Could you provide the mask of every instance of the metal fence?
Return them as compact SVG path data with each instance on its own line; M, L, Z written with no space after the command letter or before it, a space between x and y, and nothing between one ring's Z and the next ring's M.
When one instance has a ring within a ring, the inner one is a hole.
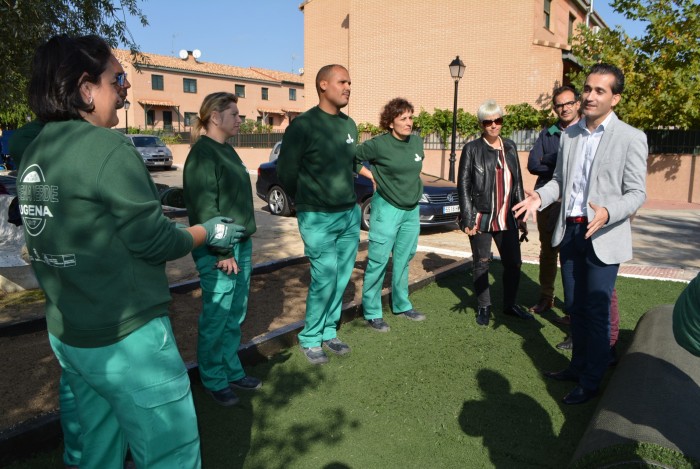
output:
M278 132L245 134L239 134L232 137L227 141L235 147L260 148L272 148L277 142L281 141L284 134L283 130Z
M646 132L650 154L700 154L700 130L647 130ZM519 130L513 132L508 138L514 141L519 151L530 151L534 145L540 130ZM432 134L424 138L424 148L432 150L450 150L450 142L444 143L438 134ZM475 138L475 136L467 137L457 136L456 143L456 149L458 153L465 144Z

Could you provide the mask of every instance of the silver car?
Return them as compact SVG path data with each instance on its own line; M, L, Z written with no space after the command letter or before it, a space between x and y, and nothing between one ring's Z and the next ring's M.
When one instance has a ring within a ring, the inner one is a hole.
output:
M162 142L160 138L154 135L134 134L127 134L126 136L132 143L140 154L146 166L150 168L171 168L173 163L173 158L171 150Z

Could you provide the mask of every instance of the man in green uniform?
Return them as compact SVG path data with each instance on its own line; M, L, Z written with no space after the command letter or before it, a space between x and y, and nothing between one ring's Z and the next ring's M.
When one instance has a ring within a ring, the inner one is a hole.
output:
M337 338L336 330L340 319L343 293L351 276L358 248L360 225L360 212L354 191L353 172L356 167L355 153L357 137L357 128L353 120L340 111L349 103L351 78L345 67L333 64L322 67L316 77L316 87L319 98L319 105L300 115L287 128L281 148L278 164L279 177L287 193L295 199L299 228L311 266L311 282L307 296L305 326L298 336L302 351L312 364L324 364L329 360L322 347L338 355L350 353L350 347Z
M696 356L700 356L700 275L697 275L689 284L679 297L675 304L673 312L673 328L674 336L678 344L692 354Z

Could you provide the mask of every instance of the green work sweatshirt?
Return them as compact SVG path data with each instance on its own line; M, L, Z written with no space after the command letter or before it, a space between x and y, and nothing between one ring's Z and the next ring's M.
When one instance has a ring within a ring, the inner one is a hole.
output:
M353 174L358 163L355 159L355 153L357 138L357 128L353 120L341 112L336 115L328 114L317 106L296 117L286 130L283 139L277 166L278 176L287 194L294 198L297 211L338 212L352 208L356 202Z
M405 210L413 210L422 196L423 190L422 181L420 177L424 157L423 142L420 136L411 135L405 140L400 140L394 137L391 133L387 132L357 146L357 159L369 162L372 166L372 171L378 193L393 206Z
M233 219L235 223L246 228L244 240L251 236L256 230L251 182L249 174L241 159L232 146L226 143L222 144L206 136L202 136L191 149L186 160L183 173L184 194L190 225L198 224L217 216L222 216ZM204 247L197 248L203 250L207 249L221 258L230 258L233 252Z
M695 356L700 356L700 274L694 278L680 295L675 304L673 312L673 330L674 336L678 344Z
M89 348L106 346L115 343L154 318L167 315L170 297L164 262L186 255L193 247L193 238L163 215L156 188L139 154L124 136L112 130L94 126L82 119L48 123L24 153L18 172L18 196L28 250L36 276L46 296L46 318L49 332L68 345Z

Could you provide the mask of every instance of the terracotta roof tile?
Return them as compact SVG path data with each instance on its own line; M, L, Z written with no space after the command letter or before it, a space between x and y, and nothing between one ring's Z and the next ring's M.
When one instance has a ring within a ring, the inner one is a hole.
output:
M281 82L283 81L303 84L302 77L291 73L255 68L245 68L208 62L197 61L190 55L184 60L176 57L147 53L141 53L134 61L130 51L117 49L113 51L116 58L121 61L143 66L148 67L164 68L186 72L210 74L261 81L276 82Z

